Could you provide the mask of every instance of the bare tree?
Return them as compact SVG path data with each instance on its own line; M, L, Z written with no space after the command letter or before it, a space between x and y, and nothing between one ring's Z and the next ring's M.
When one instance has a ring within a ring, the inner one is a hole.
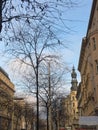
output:
M65 100L64 100L66 96L67 95L62 96L64 95L60 95L56 97L55 98L52 102L52 116L53 114L52 119L54 123L54 129L59 130L61 126L62 127L65 127L65 122L67 114L66 112L65 114L65 109L66 109L64 104L65 102Z
M54 50L55 51L60 44L59 40L57 38L51 31L49 28L47 30L45 26L40 26L40 24L37 24L36 27L30 26L26 27L25 30L20 28L17 33L15 33L13 37L12 36L10 42L7 46L6 51L7 52L15 58L19 60L23 64L25 64L31 68L31 70L35 76L34 75L35 82L34 82L36 87L36 91L37 107L37 130L39 129L39 96L39 75L40 71L39 71L43 61L45 61L53 57L52 50Z
M14 115L13 120L13 126L14 128L12 129L18 130L20 128L20 124L19 123L21 122L21 118L23 115L23 108L20 103L16 102L18 103L14 102L14 107L13 112L14 110L13 117Z
M10 29L10 32L5 34L5 43L7 46L7 53L8 51L10 55L11 53L13 58L14 57L20 60L22 64L23 63L26 64L33 69L32 70L32 71L35 75L34 79L35 79L36 92L37 106L37 130L39 130L39 69L41 65L42 61L44 61L49 58L50 58L54 57L49 53L51 51L49 50L57 49L57 46L61 44L60 40L57 37L53 31L53 26L57 20L58 19L62 21L60 17L61 14L60 13L58 9L58 8L62 9L60 7L65 7L63 6L69 7L73 6L75 3L68 1L66 2L62 1L46 2L44 1L41 3L37 1L19 1L15 3L14 1L10 0L6 1L3 1L4 6L3 13L5 20L1 21L3 22L8 23L4 25L7 32L7 29ZM6 9L7 4L9 8ZM16 12L18 12L18 16L17 14ZM9 12L10 9L10 14Z
M26 128L25 126L26 130L30 129L34 129L34 123L36 119L36 114L34 110L34 108L31 103L29 105L28 101L24 106L24 110L23 111L25 119L25 124Z
M46 62L44 63L46 63L42 70L42 72L40 72L40 76L41 75L39 79L40 86L39 91L40 103L41 101L40 108L41 106L44 107L46 109L46 113L47 125L47 130L51 130L53 126L52 125L52 103L59 93L60 94L61 94L62 86L65 83L61 81L65 80L64 79L65 75L68 71L68 69L64 69L63 71L63 67L62 69L60 63L57 62L57 59L55 59L53 60L52 58L52 61L50 60ZM66 94L66 90L65 93L63 89L62 97L63 95L65 96Z
M29 23L44 20L49 23L54 23L52 19L56 19L62 21L62 13L63 13L62 9L67 9L72 8L72 7L77 5L76 1L74 0L73 1L69 0L65 1L66 0L57 0L51 1L53 0L46 1L44 0L40 2L39 0L15 0L17 1L11 0L1 0L0 3L0 33L2 29L2 25L4 27L6 31L11 29L12 28L13 28L14 23L17 23L18 25L22 22L23 23ZM67 25L66 28L68 29Z
M12 107L13 109L13 97L8 93L9 92L5 90L0 88L0 110L1 114L0 112L1 116L1 119L0 117L1 121L0 129L4 129L5 130L6 129L7 130L11 129L12 115L13 111ZM5 115L5 119L4 117Z

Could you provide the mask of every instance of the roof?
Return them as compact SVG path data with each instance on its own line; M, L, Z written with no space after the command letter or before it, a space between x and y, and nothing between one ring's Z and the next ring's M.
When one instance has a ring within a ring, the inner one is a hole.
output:
M8 75L2 67L0 67L0 72L3 73L9 80L9 76Z

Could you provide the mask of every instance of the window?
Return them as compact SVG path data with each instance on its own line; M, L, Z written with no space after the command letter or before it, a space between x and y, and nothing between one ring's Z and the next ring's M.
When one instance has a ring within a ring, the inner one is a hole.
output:
M74 96L73 95L72 100L74 100Z
M73 108L75 105L75 103L73 103Z
M89 48L90 47L90 43L89 41L87 47Z
M73 111L74 115L76 113L74 109Z
M96 73L98 73L98 60L95 60L95 63L96 67L95 65L96 69Z
M96 42L95 37L92 38L93 42L93 50L96 50Z

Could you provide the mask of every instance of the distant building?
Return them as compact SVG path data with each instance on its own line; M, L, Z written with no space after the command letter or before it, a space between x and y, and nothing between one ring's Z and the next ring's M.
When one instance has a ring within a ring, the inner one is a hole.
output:
M71 129L71 130L75 130L78 126L78 113L77 104L78 106L76 97L77 91L77 82L78 84L77 79L77 75L75 71L75 69L73 66L71 76L72 78L71 83L72 87L71 85L71 90L70 94L66 97L65 102L65 106L66 120L65 125L68 130Z
M0 130L29 130L34 129L35 125L34 122L35 124L36 118L35 120L35 115L34 110L31 104L27 103L24 99L25 98L15 97L14 98L15 89L14 84L11 82L9 77L7 73L0 67Z

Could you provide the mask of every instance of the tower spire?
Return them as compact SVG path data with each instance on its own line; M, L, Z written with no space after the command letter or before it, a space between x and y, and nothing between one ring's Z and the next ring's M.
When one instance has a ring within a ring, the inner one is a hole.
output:
M76 74L74 66L73 65L71 76L72 78L71 83L72 87L71 85L71 91L77 91L77 82L78 84L77 79L77 74Z

